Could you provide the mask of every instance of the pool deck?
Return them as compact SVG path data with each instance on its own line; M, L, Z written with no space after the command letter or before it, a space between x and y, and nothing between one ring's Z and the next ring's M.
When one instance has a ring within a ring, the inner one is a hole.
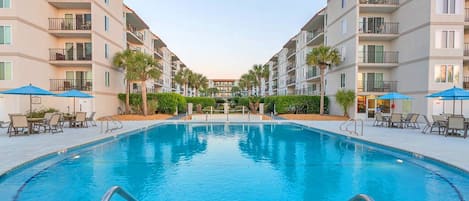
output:
M158 123L167 122L186 122L184 121L128 121L123 123L124 128L107 134L101 133L101 126L85 128L65 128L63 133L53 134L48 133L44 134L37 134L26 136L19 136L9 137L6 134L6 129L0 129L0 167L0 175L11 169L41 156L63 150L67 148L84 144L105 138L110 136L124 133ZM372 142L405 150L427 156L453 165L469 172L469 158L464 154L469 154L469 138L466 139L458 137L445 137L436 133L428 134L422 134L420 129L405 129L393 128L373 127L371 121L366 121L364 128L364 136L354 136L354 137ZM343 122L333 121L280 121L283 122L292 122L350 136L348 133L339 130L339 125ZM264 122L272 122L270 121L261 121Z

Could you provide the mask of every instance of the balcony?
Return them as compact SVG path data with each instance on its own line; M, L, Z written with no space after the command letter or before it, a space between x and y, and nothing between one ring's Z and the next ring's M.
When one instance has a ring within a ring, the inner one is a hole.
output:
M465 8L465 22L469 22L469 8Z
M372 80L368 81L358 80L358 86L357 88L358 92L396 92L397 90L397 86L398 82L396 81L378 81Z
M307 72L306 77L307 80L311 80L319 78L319 75L317 70L313 70L309 69Z
M465 43L464 46L464 56L467 57L469 56L469 43Z
M289 49L287 54L287 58L289 58L294 55L296 54L296 49Z
M363 12L368 12L387 13L391 13L397 9L399 8L399 0L359 0L360 4L360 11Z
M287 81L287 86L290 86L295 84L296 82L296 81L295 77L289 77Z
M320 27L312 32L308 32L306 40L308 46L314 46L319 45L324 43L324 27Z
M359 25L360 40L376 40L381 41L392 40L398 37L399 35L399 23L393 22L376 22L372 23L366 22L360 22Z
M49 18L49 33L58 37L91 37L91 32L92 26L91 21L91 17L90 17L86 20L81 20L77 21L76 19L70 18Z
M92 52L86 52L80 51L75 54L75 53L74 49L68 49L53 48L49 49L49 61L52 65L61 66L65 66L86 67L91 67L92 61L91 63L92 57Z
M469 89L469 76L464 76L463 79L463 87L466 91L467 90Z
M91 91L93 83L91 79L50 79L50 91L66 91L74 89L76 90L85 91Z
M287 72L289 72L295 69L295 65L291 63L289 63L287 67Z
M396 67L398 64L398 59L399 55L397 51L366 51L364 52L359 52L358 59L359 64L360 62L360 66L364 66L363 67L367 66L376 67L374 66L392 67Z
M130 91L130 93L138 94L141 94L142 93L142 89L139 85L138 87L134 88L133 87ZM156 93L159 91L155 88L151 87L147 87L146 89L147 94L150 93Z
M144 43L144 37L142 33L138 31L137 30L137 29L129 24L127 26L127 41L135 44L139 44L143 45Z

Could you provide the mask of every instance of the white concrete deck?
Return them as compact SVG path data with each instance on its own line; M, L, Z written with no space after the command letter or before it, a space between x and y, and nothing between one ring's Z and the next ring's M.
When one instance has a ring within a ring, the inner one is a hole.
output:
M100 132L100 126L87 128L65 128L64 133L52 134L37 134L26 136L17 136L9 138L6 134L6 129L0 129L0 175L17 166L41 156L75 146L105 138L111 135L121 134L133 130L145 127L162 121L146 121L130 122L123 122L124 129L115 131L111 134L104 134ZM364 136L354 136L361 139L406 150L440 160L456 166L469 172L469 158L465 154L469 153L469 138L465 139L457 137L446 137L435 134L422 134L420 129L407 129L391 128L373 127L371 122L365 122ZM297 121L290 121L305 125L346 135L350 135L339 130L339 126L342 122ZM185 122L183 121L169 121L172 122Z

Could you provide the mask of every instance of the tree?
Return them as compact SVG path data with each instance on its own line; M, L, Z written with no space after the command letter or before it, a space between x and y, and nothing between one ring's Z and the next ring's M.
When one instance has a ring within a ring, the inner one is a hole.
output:
M243 89L247 89L248 93L246 94L249 96L251 96L251 93L254 86L256 86L257 80L252 70L250 70L249 73L245 74L242 75L239 82L239 86L243 88Z
M336 99L337 103L341 106L344 112L344 116L349 117L348 110L354 103L355 101L355 92L352 90L338 90L336 94Z
M269 78L269 73L270 75L269 69L267 65L255 64L257 65L253 65L252 70L249 72L251 73L255 76L256 80L256 82L255 83L258 88L258 93L262 92L261 91L261 87L262 79L266 80L267 79Z
M242 91L240 87L236 86L233 86L231 89L232 96L240 96L241 91Z
M208 79L204 76L201 74L197 73L193 73L190 78L189 80L190 80L191 85L195 90L195 96L198 96L198 91L201 87L206 86L208 86Z
M183 86L184 90L183 96L187 96L188 85L190 76L192 73L192 71L187 68L186 68L179 70L176 74L174 78L175 82Z
M146 116L148 112L147 98L147 94L146 81L150 79L157 79L161 76L161 72L157 69L156 65L158 65L156 61L152 55L147 54L140 52L133 52L133 65L129 66L126 73L132 76L129 76L136 79L133 81L140 81L141 86L142 90L142 97L143 115Z
M207 93L212 97L214 97L216 93L220 92L219 91L218 88L212 87L214 88L209 88L207 89Z
M320 70L320 115L324 114L324 106L325 84L325 71L328 66L341 64L340 63L340 55L337 49L334 49L330 47L322 45L318 47L313 49L307 56L307 64L311 66L318 66Z
M134 58L133 60L134 52L128 49L124 51L116 53L113 58L113 65L114 65L121 68L125 70L125 74L126 90L125 109L125 113L128 114L130 113L130 94L129 96L130 90L130 83L136 79L136 77L132 77L135 75L133 74L126 73L129 68L129 67L133 66Z

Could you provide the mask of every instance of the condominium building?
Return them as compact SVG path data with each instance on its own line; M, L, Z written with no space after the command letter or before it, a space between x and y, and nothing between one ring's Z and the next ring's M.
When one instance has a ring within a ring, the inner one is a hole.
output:
M117 113L120 103L117 98L117 94L124 92L125 87L124 78L124 71L111 65L114 54L128 48L161 57L163 75L161 85L163 91L172 91L171 84L172 57L173 53L160 43L154 41L162 41L151 32L145 22L133 11L123 4L122 0L83 1L79 0L14 1L8 0L1 0L0 8L0 91L11 89L30 84L59 93L72 89L76 89L93 95L94 99L81 99L77 101L76 111L97 112L97 116L113 115ZM12 95L0 95L0 120L8 120L7 113L22 113L29 110L29 97ZM34 109L53 107L63 112L73 112L73 99L41 96L34 98Z
M209 82L209 88L217 88L218 90L218 91L215 95L215 97L218 97L225 98L234 96L232 90L233 87L238 86L238 80L234 79L210 79Z
M319 89L319 69L304 65L305 59L298 44L303 37L303 31L311 32L312 37L317 39L319 43L336 48L341 53L341 65L333 66L327 70L325 91L330 100L329 110L330 114L344 114L334 99L336 92L341 89L349 89L355 91L357 95L356 102L349 112L353 117L364 118L373 118L377 110L389 114L394 107L394 112L415 112L428 115L442 113L452 108L452 104L443 104L441 100L425 98L428 94L455 86L469 88L469 31L469 18L468 13L469 1L457 0L439 0L423 1L401 0L357 0L353 1L339 0L329 0L326 8L320 11L302 28L301 32L294 37L267 63L273 67L278 63L278 89L265 89L274 95L293 94L315 94ZM412 101L396 101L395 104L389 101L376 99L387 92L398 92L414 97ZM296 63L295 67L289 67L294 60L289 49L294 48L293 43L297 43L296 52ZM274 77L269 80L269 85L275 84ZM459 112L461 105L457 104L455 109ZM469 105L465 107L465 113L469 112ZM305 48L306 54L311 48Z

